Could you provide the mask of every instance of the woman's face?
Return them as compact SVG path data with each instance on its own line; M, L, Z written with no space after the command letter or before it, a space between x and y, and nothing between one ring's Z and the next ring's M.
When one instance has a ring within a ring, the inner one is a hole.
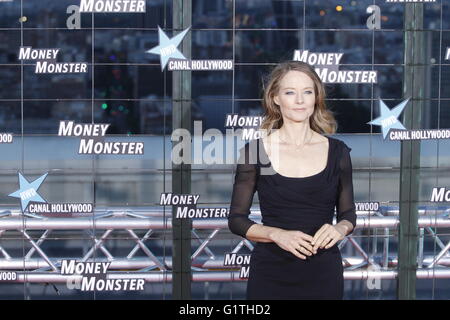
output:
M280 108L283 117L283 121L300 122L309 121L309 117L314 113L315 99L314 82L309 76L302 72L290 70L281 80L280 83L280 88L278 92L274 97L274 101Z

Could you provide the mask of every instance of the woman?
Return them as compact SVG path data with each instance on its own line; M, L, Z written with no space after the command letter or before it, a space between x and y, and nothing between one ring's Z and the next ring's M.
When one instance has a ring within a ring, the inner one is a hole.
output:
M349 147L342 141L321 134L333 134L336 130L336 122L331 112L326 109L324 86L312 67L306 63L290 61L279 64L272 72L264 93L263 104L265 112L261 129L267 133L264 137L247 143L241 150L241 156L237 166L229 214L229 227L232 232L257 243L251 255L247 294L247 299L343 299L343 274L342 257L336 243L352 232L356 224L356 217L353 197L352 170ZM258 224L248 218L255 190L258 191L263 224ZM332 225L335 206L337 214L337 224Z

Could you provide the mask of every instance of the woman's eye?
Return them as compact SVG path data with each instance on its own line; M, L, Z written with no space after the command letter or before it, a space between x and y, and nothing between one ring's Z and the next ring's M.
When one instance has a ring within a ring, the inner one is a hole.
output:
M307 94L311 94L314 93L310 90L304 92Z
M294 94L294 92L292 91L286 91L285 94Z

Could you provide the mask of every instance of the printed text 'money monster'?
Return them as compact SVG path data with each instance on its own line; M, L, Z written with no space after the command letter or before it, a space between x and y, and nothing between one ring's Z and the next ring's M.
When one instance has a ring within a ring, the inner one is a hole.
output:
M146 13L145 0L80 0L80 12L98 12L109 13L107 12L116 13Z
M19 51L19 60L56 60L57 55L60 49L32 49L32 47L21 47Z
M160 201L160 205L188 205L197 204L198 198L199 200L200 195L186 194L179 194L165 193L161 193Z
M105 136L107 130L110 124L77 124L73 121L60 121L60 124L58 132L58 136L82 136L86 137Z
M301 61L307 63L311 65L339 65L340 61L343 56L343 53L314 53L307 50L294 50L294 56L293 61Z

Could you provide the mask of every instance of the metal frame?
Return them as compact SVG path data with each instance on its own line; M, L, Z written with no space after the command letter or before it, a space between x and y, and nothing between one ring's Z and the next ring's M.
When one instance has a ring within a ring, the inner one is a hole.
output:
M116 210L96 211L92 217L63 218L43 217L27 214L23 216L14 209L0 212L0 237L4 237L7 231L18 231L31 248L24 255L24 259L10 256L7 249L0 246L0 270L17 271L18 278L14 282L23 282L38 283L42 282L57 283L64 282L68 278L58 273L62 259L75 259L81 261L111 262L107 277L142 277L148 282L175 282L173 272L174 260L154 254L148 244L154 231L170 231L172 227L172 219L164 216L160 208L146 208L134 208L137 210ZM359 239L368 239L364 236L349 236L339 243L340 250L350 247L357 254L353 256L343 255L344 278L348 280L383 279L396 279L399 275L396 269L399 264L398 258L389 251L390 240L397 240L388 232L399 227L400 219L397 210L381 210L389 212L390 216L384 216L377 212L368 215L358 214L357 229L382 229L381 235L373 235L382 239L383 251L366 252L359 243ZM219 233L228 229L227 219L193 220L193 228L190 233L189 244L197 243L194 252L189 254L190 281L243 281L235 268L222 265L225 251L218 253L214 245L220 241ZM440 235L436 234L431 228L450 228L449 210L432 210L421 210L422 214L417 221L421 232L418 261L421 267L415 272L415 277L422 279L439 278L450 278L450 240L446 244ZM49 239L54 230L80 230L86 232L93 240L92 245L82 257L52 257L42 248L42 244ZM128 239L134 242L128 253L122 256L113 256L107 246L112 232L125 232ZM424 256L423 243L425 234L430 235L437 243L439 250L435 255ZM228 252L239 253L249 253L254 248L250 241L231 235L239 240ZM258 210L252 210L251 218L259 223L261 217ZM42 234L34 240L29 232L43 229ZM93 256L97 250L101 250L106 257L101 258ZM140 239L135 230L147 230ZM140 248L145 256L135 256ZM93 230L104 231L99 235L95 235ZM207 235L202 237L199 233L207 231Z
M173 257L174 261L173 274L174 279L172 287L173 295L173 299L191 299L191 271L189 258L191 249L190 236L192 227L190 219L176 219L176 209L172 207L173 227ZM172 84L173 101L172 126L173 130L181 128L186 129L191 133L191 71L174 71L173 74ZM192 5L191 0L173 0L173 25L174 33L178 33L191 26L192 18ZM191 192L191 165L183 163L179 165L172 163L172 189L173 193L185 194ZM191 34L188 33L181 45L181 51L188 60L191 56Z
M417 246L419 236L418 219L418 206L420 175L420 154L421 140L401 141L400 174L400 198L399 255L397 293L397 299L416 299L416 294ZM422 127L422 112L424 108L425 90L426 85L425 70L426 60L424 35L423 30L424 9L423 4L405 4L404 15L404 42L405 48L404 52L405 68L403 86L404 99L411 98L411 106L405 110L403 124L409 129L418 129Z

